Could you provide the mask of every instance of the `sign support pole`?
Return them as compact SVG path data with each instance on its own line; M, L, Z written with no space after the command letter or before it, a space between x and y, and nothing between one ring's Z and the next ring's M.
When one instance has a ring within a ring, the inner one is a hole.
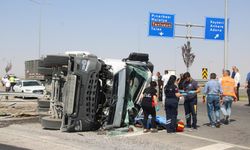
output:
M224 34L225 36L224 39L225 37L224 42L224 69L228 69L228 0L225 0L225 29Z

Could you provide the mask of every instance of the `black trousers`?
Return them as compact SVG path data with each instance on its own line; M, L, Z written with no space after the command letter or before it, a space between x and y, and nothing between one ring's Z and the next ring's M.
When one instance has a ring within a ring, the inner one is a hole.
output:
M149 115L153 116L152 117L151 122L152 128L156 128L156 121L155 123L156 119L156 112L155 107L152 107L142 106L143 112L144 114L144 118L143 123L144 129L149 129L149 127L147 125Z
M166 128L168 133L176 132L177 124L178 107L178 102L176 98L166 98L166 102L165 106L166 116L167 123Z
M236 94L238 102L240 100L239 97L239 92L240 84L238 82L237 87L237 93Z
M11 88L10 87L6 87L5 91L8 92L10 92ZM8 99L8 96L5 96L5 99Z
M187 127L190 127L197 128L197 98L194 99L186 100L185 99L184 106L186 119L186 123ZM192 120L192 127L191 124L191 118Z
M249 104L250 106L250 88L248 88L247 91Z
M14 89L13 89L15 85L16 84L12 82L11 85L10 89L13 93L14 91Z

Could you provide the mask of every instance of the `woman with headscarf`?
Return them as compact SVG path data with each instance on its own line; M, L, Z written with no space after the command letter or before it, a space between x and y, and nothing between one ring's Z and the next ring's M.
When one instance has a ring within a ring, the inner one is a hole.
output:
M179 93L179 92L178 88L176 84L176 76L172 75L171 75L166 86L165 85L164 90L166 98L165 102L165 106L167 125L167 132L170 133L174 133L176 132L177 122L178 109L179 97L183 96Z

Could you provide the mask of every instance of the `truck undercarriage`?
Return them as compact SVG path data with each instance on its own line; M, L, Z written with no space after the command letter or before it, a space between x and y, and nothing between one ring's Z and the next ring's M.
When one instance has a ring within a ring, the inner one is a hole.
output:
M49 115L42 117L41 122L42 126L47 129L59 129L66 132L83 131L90 131L99 129L100 127L105 128L114 128L126 126L134 123L134 119L140 111L139 101L141 93L148 85L151 80L153 66L149 61L147 54L135 53L131 53L129 57L123 60L105 59L100 59L96 56L85 52L71 53L70 52L64 56L58 56L63 60L58 63L55 59L53 63L50 59L51 55L43 58L41 67L46 68L52 68L52 89L51 93Z

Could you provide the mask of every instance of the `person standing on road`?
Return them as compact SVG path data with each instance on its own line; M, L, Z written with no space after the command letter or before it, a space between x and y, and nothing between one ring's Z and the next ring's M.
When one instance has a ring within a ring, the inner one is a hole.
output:
M171 75L166 86L165 86L164 90L166 98L165 105L166 116L167 124L167 128L166 128L168 133L175 133L176 131L177 126L177 122L178 108L179 98L181 95L178 90L177 86L176 85L176 77L177 76Z
M11 89L10 90L14 92L14 88L13 90L15 83L15 79L13 75L12 74L9 78L10 83L11 85Z
M246 85L248 98L248 104L245 105L250 106L250 71L247 75L246 81Z
M184 80L183 74L180 74L180 76L177 80L177 82L178 88L180 93L184 92L184 87L183 87L185 79ZM183 100L184 100L184 96L182 96L178 99Z
M236 93L237 99L239 102L239 93L240 83L241 77L239 71L239 69L237 68L235 68L235 74L234 78L236 86Z
M156 74L158 78L157 80L157 84L159 91L158 96L158 100L161 101L162 101L162 97L163 85L162 77L160 73L161 72L157 72L157 74Z
M221 80L221 84L223 92L222 99L221 104L222 102L221 110L224 115L225 124L228 125L230 121L231 112L232 102L237 100L236 91L235 80L230 77L230 71L228 70L224 70L222 79Z
M222 89L221 85L217 79L216 81L216 75L215 73L211 73L210 75L210 79L206 84L203 90L203 94L206 95L207 103L207 112L211 127L215 127L219 128L220 126L220 97L222 94ZM203 96L203 104L206 100L205 99L205 96Z
M4 80L5 84L5 90L6 92L10 92L11 88L11 84L8 78L5 78L5 82ZM5 99L8 99L8 96L6 96Z
M163 90L167 84L170 77L168 70L164 70L166 71L163 73L166 73L162 76L163 86ZM165 105L165 98L166 100L164 89L162 92L162 103L164 107Z
M153 74L152 79L152 81L156 82L157 86L156 87L157 92L157 96L159 96L159 92L158 79L158 72L155 74Z
M141 104L141 106L143 110L144 117L143 124L144 128L143 132L145 133L150 131L148 126L147 124L149 115L153 116L152 117L151 122L152 127L151 132L157 132L156 123L156 111L155 107L157 104L157 92L156 88L157 84L155 81L151 81L150 84L150 86L143 91L143 96Z
M181 88L178 86L182 86L184 80L182 72L177 80L178 88ZM183 89L183 88L182 87L182 89Z
M232 71L231 78L233 78L234 80L236 73L236 71L237 67L235 66L232 67Z
M200 91L200 89L198 85L198 82L191 78L191 76L189 72L187 72L184 74L184 78L185 80L183 84L184 84L184 91L188 94L185 96L184 105L186 120L186 127L189 128L193 127L193 129L197 129L197 95ZM191 117L192 119L192 127L191 124Z

